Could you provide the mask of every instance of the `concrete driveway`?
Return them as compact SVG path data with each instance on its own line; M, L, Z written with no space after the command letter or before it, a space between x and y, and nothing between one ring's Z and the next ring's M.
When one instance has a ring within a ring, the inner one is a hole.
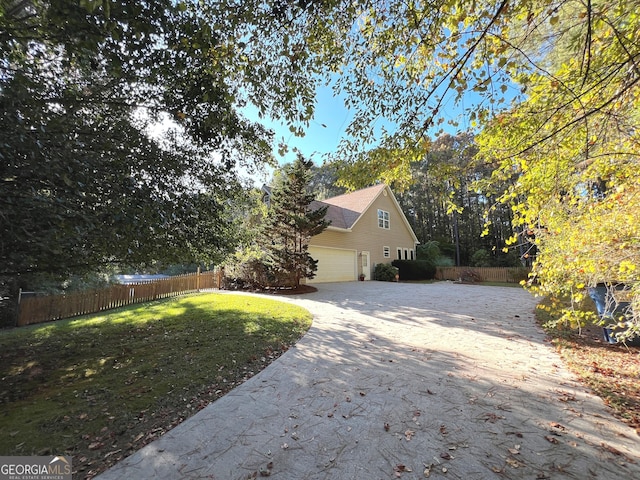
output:
M314 325L301 341L268 368L160 438L96 478L103 479L243 479L265 477L287 480L312 479L353 480L442 478L471 480L486 479L640 479L640 441L633 430L613 418L600 399L589 394L566 369L533 320L536 300L518 288L485 287L444 282L424 285L375 282L318 284L319 292L301 297L282 299L301 305L314 313Z

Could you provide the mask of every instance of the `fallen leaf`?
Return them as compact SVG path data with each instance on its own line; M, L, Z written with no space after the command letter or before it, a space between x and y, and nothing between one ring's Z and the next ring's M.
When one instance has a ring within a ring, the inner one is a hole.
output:
M100 442L93 442L88 446L89 450L97 450L103 447L104 447L104 443Z
M440 429L440 433L444 435L448 433L445 425L441 425L439 431Z
M289 448L288 444L287 443L283 443L281 446L282 449L285 450Z
M448 469L446 467L442 467L442 473L447 473Z
M389 423L384 423L384 430L388 432L389 431L390 427Z
M431 471L431 466L426 466L426 467L423 473L426 478L430 477Z
M107 459L109 457L118 453L122 451L121 449L117 449L119 450L115 450L108 453L103 457L103 459Z
M454 458L447 452L444 452L440 454L440 458L447 460L450 460Z
M259 471L260 476L263 477L267 477L271 475L271 470L261 467Z
M517 460L509 458L507 458L506 461L511 467L515 468L519 468L521 465Z
M544 437L544 438L551 443L556 444L560 443L559 442L555 437L547 436Z
M415 434L415 431L410 430L406 430L404 433L405 437L407 441L410 441Z
M484 415L485 418L485 422L488 421L491 423L495 423L499 420L504 419L505 417L492 413L488 413Z
M615 448L604 443L601 443L601 445L604 449L613 454L616 455L620 456L624 454L623 453Z

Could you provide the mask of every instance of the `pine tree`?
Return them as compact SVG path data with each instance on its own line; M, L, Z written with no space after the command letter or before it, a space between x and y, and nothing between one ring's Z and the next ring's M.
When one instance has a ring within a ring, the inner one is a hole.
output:
M303 278L314 278L318 263L307 253L310 239L324 230L329 225L325 218L327 207L311 210L310 205L314 198L310 185L313 163L298 153L296 160L283 168L272 189L271 207L264 228L262 237L265 242L265 248L268 253L268 262L281 286L297 288Z

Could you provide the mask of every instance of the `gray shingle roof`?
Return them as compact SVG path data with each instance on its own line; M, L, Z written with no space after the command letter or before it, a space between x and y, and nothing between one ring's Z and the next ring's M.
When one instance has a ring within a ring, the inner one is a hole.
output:
M378 196L386 187L385 185L376 185L364 189L323 200L311 202L310 208L314 210L325 206L329 207L325 218L331 221L331 226L344 229L350 229Z

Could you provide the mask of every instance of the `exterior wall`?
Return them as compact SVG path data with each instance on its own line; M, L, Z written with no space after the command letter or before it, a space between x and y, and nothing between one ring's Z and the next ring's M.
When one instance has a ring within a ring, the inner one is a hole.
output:
M390 263L397 258L397 248L406 249L415 253L415 245L411 231L403 219L402 212L397 209L386 188L377 198L354 226L352 232L337 231L328 229L311 239L310 245L355 249L358 253L358 273L362 271L360 253L367 250L370 254L371 274L376 263ZM377 209L389 212L390 229L386 229L378 227ZM383 246L388 246L390 250L390 257L384 258L383 251Z

